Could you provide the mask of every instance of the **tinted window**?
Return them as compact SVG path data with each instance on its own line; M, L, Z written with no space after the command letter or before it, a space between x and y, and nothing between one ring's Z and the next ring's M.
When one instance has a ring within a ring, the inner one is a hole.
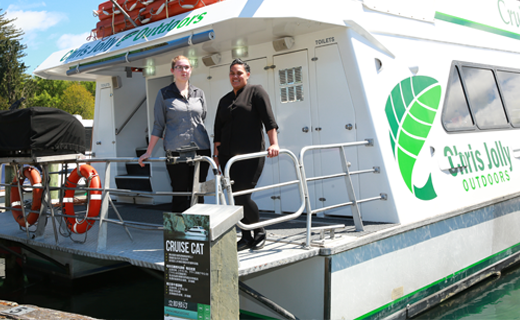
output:
M500 86L501 91L509 118L510 122L516 127L520 127L520 74L516 73L501 71L497 71L497 75Z
M464 80L470 105L478 127L483 129L490 128L504 127L508 126L507 119L502 104L492 70L464 66L462 69L462 76Z
M442 120L446 130L451 131L468 129L472 128L474 124L471 116L468 107L459 76L457 69L457 67L453 67L452 70L448 85L445 107Z

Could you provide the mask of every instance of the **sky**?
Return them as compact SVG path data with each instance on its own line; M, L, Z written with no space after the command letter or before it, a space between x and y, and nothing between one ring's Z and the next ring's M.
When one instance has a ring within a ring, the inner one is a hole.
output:
M40 64L54 52L78 46L86 42L91 30L95 28L98 18L93 16L93 12L103 0L92 1L92 0L81 1L75 0L47 0L43 1L31 0L2 0L0 4L1 13L6 13L6 17L10 19L18 19L12 23L24 32L22 43L28 47L24 52L28 55L22 59L28 67L27 72L31 74L36 68Z

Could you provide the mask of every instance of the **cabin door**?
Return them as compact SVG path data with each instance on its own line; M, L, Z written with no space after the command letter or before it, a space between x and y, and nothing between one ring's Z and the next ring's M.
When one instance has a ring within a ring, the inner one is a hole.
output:
M274 88L275 94L272 100L276 110L276 117L279 127L279 144L281 149L290 149L298 158L301 148L313 144L311 114L310 110L311 106L309 87L308 55L306 50L292 53L274 56L275 74ZM290 187L284 187L281 196L282 211L287 212L295 212L302 204L297 186ZM280 182L292 181L296 178L295 174L294 165L288 157L280 157ZM314 158L310 153L304 160L307 174L313 175ZM314 183L309 183L309 193L314 194Z
M350 142L356 141L356 122L354 110L346 75L346 71L343 66L342 59L337 45L334 44L315 48L315 55L314 64L316 79L316 102L313 106L318 119L314 119L314 133L320 145ZM322 195L316 201L318 206L325 207L350 201L347 195L346 185L344 177L324 180L322 184ZM319 152L319 158L316 163L316 175L324 176L343 172L339 149L330 149ZM358 169L358 160L357 147L346 148L347 161L351 163L349 170L353 171ZM324 214L345 215L352 215L350 207L345 207L333 210L327 211ZM358 176L353 176L352 180L356 195L359 200L359 187Z
M99 90L99 99L96 103L96 111L94 117L94 124L93 135L92 150L96 158L109 158L116 157L115 134L113 108L112 88L110 86L104 87ZM105 167L104 163L94 164L103 183L104 181ZM117 174L115 165L111 165L111 186L115 186L115 181L114 176Z
M229 79L229 65L227 64L222 66L218 66L210 68L210 92L205 95L212 97L208 107L208 112L206 120L206 126L210 135L210 139L213 144L213 129L216 110L219 100L232 89ZM252 60L246 60L251 69L251 75L248 82L250 84L259 84L263 86L266 91L269 91L269 85L268 72L265 68L267 64L266 57ZM280 208L278 199L279 191L273 189L268 191L258 192L253 194L253 198L261 210L280 212ZM278 159L266 159L264 169L258 183L257 187L275 184L278 180ZM269 145L267 134L265 135L266 145Z

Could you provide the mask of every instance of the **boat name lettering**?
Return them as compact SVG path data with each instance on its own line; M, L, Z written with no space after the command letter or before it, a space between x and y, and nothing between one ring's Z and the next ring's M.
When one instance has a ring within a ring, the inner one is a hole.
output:
M124 42L129 39L133 37L133 41L137 41L145 38L161 34L167 32L169 32L175 29L179 29L190 25L199 23L204 17L208 13L206 12L196 15L192 17L187 17L182 20L177 20L173 19L167 23L163 22L158 26L154 28L150 28L146 27L139 31L135 31L128 34L123 37L117 42L115 46L118 47Z
M167 241L166 242L166 251L171 252L188 253L202 255L204 254L204 243L199 243L184 241L177 241L169 240Z
M484 142L481 148L472 148L471 144L467 144L467 148L463 149L459 146L445 146L444 150L444 154L448 159L451 169L448 170L453 177L468 175L471 177L463 177L462 184L465 190L475 189L489 186L503 182L510 181L510 173L513 169L511 158L511 154L509 146L504 146L501 141L495 141L491 143Z
M98 42L88 53L89 54L101 52L105 52L106 51L116 43L119 39L119 37L114 37L116 36L112 37L111 37L103 41Z
M64 55L60 60L60 62L61 62L69 58L71 54L72 54L78 49L72 49Z
M176 20L173 18L167 23L163 22L158 26L154 28L146 27L141 30L135 30L121 37L117 35L109 38L97 41L96 45L92 47L90 44L86 44L77 49L71 50L62 57L60 61L68 60L82 57L86 55L89 55L101 52L105 52L112 48L121 46L120 45L124 42L130 39L134 41L139 41L139 40L169 32L175 29L178 29L186 27L192 24L196 24L202 21L207 12L205 12L200 14L186 17L182 20Z
M80 57L84 55L89 51L90 51L91 47L90 45L85 45L77 49L71 54L70 51L60 60L68 60L73 58ZM64 57L68 55L68 57Z
M512 26L516 25L516 27L520 27L520 13L517 8L512 8L514 9L509 8L506 4L506 1L502 0L498 0L497 3L499 14L501 18L501 19L506 25L510 25ZM514 5L517 5L517 2L515 0Z
M464 179L463 178L462 185L466 192L470 190L470 189L474 190L478 188L483 188L488 186L492 186L494 184L498 184L504 182L510 181L510 177L508 171L504 169L504 171L493 172L486 175L481 175Z
M335 38L334 37L330 37L328 38L315 40L316 45L322 45L324 44L331 43L335 42Z

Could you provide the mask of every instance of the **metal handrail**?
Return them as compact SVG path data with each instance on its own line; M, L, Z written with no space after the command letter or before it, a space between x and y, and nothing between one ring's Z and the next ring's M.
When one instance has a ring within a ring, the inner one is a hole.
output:
M114 134L117 135L122 132L122 131L140 108L145 102L147 99L146 94L145 96L142 100L133 111L127 118L123 123L119 129L117 127Z
M50 187L47 182L42 186L35 186L27 185L23 188L34 189L44 189L44 193L41 197L48 197L48 203L42 200L42 207L40 213L40 217L46 221L47 217L52 216L56 244L59 244L58 232L55 223L55 218L60 217L65 217L64 214L54 213L53 206L50 202L50 190L71 190L102 191L102 206L98 217L88 217L89 220L99 221L98 248L106 248L107 232L105 223L122 224L131 240L132 236L127 228L136 225L151 227L161 231L162 225L149 224L132 221L124 221L114 207L119 220L108 219L108 207L109 203L113 206L109 196L110 193L125 194L138 194L157 195L162 196L166 195L181 196L190 195L194 197L209 194L215 194L217 205L224 199L222 193L220 178L216 164L211 157L203 156L197 156L194 158L189 158L173 157L173 163L191 163L196 165L202 161L208 162L215 176L215 192L202 192L198 189L190 192L157 191L153 192L133 190L116 189L107 187L107 182L110 178L110 171L111 163L134 163L138 162L138 158L131 157L123 158L104 158L86 159L78 157L74 159L68 158L64 161L56 157L34 159L30 158L19 158L11 162L18 172L19 164L34 164L38 163L42 165L42 169L46 172L48 164L57 163L75 163L77 166L76 171L83 163L105 163L105 181L102 185L102 188L79 187L73 188L66 187L63 183L58 187ZM46 223L43 221L37 225L36 235L42 235ZM144 162L164 162L169 158L163 157L157 158L149 158ZM22 214L33 211L21 206ZM50 214L42 209L46 204L51 211ZM20 193L22 191L20 178L18 181L18 189ZM27 223L26 226L27 238L30 239L29 230ZM7 209L14 209L11 207L1 207ZM12 184L5 183L6 186L12 186ZM65 216L70 218L75 216L69 215ZM23 201L22 195L20 195L21 201ZM49 175L44 173L44 177Z
M301 149L300 154L300 168L302 172L302 176L304 181L306 199L305 199L307 211L307 226L306 243L307 247L310 246L310 240L312 225L312 214L347 206L352 206L352 211L354 222L356 227L356 231L364 231L364 227L359 209L358 204L370 201L377 200L386 199L382 193L379 197L373 197L361 200L357 200L355 194L352 182L351 175L369 173L379 173L379 169L377 168L353 171L351 173L349 169L350 164L347 159L345 151L345 148L349 147L368 146L373 146L373 140L367 139L368 140L344 143L308 146ZM307 182L312 181L323 180L338 177L345 177L347 192L350 201L325 207L312 210L312 208L309 196ZM339 149L341 154L341 161L344 173L315 177L307 178L305 173L304 160L305 152L313 150L322 150L325 149Z
M293 162L295 166L295 171L297 176L297 180L290 181L257 188L243 190L233 193L232 188L232 183L230 177L230 169L234 162L263 157L268 155L267 151L235 156L230 159L225 167L223 183L228 195L228 201L230 205L234 205L234 196L237 196L266 190L285 186L295 184L299 184L300 197L302 201L300 208L294 213L284 216L251 224L245 224L239 221L236 226L244 230L251 230L291 220L300 216L305 207L305 195L303 181L296 156L289 150L281 149L278 154L287 154Z

